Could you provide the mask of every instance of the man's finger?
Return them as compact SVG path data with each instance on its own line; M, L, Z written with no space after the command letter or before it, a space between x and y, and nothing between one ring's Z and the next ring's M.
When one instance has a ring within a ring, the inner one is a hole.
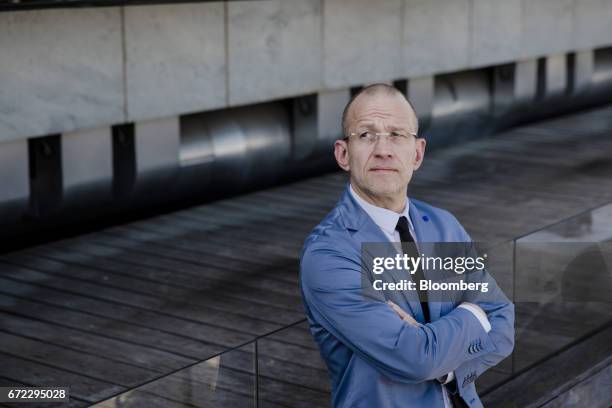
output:
M396 304L390 300L386 303L390 305L390 306L399 316L402 320L416 327L419 327L420 325L412 316L407 313Z
M407 315L401 319L415 327L420 327L420 323L415 320L412 316L408 315Z
M390 306L399 316L403 318L406 313L397 305L393 302L389 300L387 302Z

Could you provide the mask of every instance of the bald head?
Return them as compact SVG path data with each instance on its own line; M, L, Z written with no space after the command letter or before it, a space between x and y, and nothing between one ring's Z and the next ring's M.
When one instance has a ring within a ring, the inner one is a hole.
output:
M404 94L399 90L393 86L383 83L376 83L364 87L351 98L345 107L342 116L342 130L345 137L349 135L349 127L351 119L351 113L353 105L359 100L364 98L384 96L392 98L401 98L406 104L406 113L412 122L412 119L416 125L416 129L418 133L418 120L412 106Z

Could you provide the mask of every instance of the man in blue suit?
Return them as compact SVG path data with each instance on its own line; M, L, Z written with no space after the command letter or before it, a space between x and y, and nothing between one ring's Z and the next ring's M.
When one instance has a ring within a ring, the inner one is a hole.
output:
M420 302L413 291L387 291L373 297L364 294L362 260L362 243L381 242L414 242L417 248L425 243L448 242L471 242L470 237L453 215L446 211L408 197L408 186L414 173L422 164L426 141L417 136L418 126L416 115L404 95L395 88L385 84L375 84L362 89L346 106L342 121L344 138L335 142L334 153L339 166L350 174L350 182L336 206L307 238L302 252L300 278L303 299L311 331L330 372L332 385L332 406L337 407L482 407L473 381L488 368L497 364L511 353L514 345L514 305L506 298L485 270L478 279L489 283L490 300Z

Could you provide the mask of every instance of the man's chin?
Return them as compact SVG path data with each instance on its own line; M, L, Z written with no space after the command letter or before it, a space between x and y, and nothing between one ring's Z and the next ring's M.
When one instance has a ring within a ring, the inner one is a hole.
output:
M377 186L370 189L370 190L375 196L380 197L393 197L401 193L402 189L397 186L397 184L389 184L391 185L383 186L377 185Z

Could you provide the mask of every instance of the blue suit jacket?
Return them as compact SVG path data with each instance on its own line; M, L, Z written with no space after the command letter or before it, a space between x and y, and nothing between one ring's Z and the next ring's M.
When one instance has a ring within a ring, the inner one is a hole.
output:
M444 407L441 385L436 379L454 370L459 392L470 407L482 407L473 381L489 367L495 365L511 353L514 345L514 306L501 292L494 297L503 301L476 302L488 315L493 330L487 333L478 320L470 311L458 307L456 302L429 302L431 322L416 328L404 322L384 301L387 297L422 322L423 314L418 300L402 292L384 293L378 301L364 300L362 288L361 242L388 242L382 231L352 197L347 188L335 207L307 238L302 252L300 276L301 289L310 329L330 372L332 385L332 406L337 407ZM469 236L453 215L448 212L410 198L409 212L414 228L417 242L472 242ZM490 276L484 272L490 291L501 291Z

